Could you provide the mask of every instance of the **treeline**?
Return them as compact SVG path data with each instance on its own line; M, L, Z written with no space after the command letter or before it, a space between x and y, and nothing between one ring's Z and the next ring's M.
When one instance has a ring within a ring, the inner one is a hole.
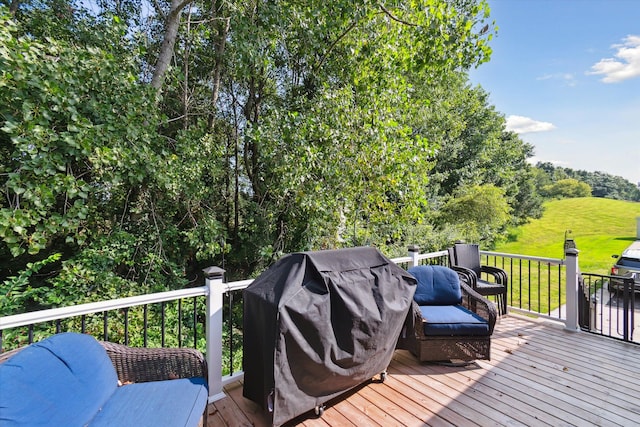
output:
M631 201L640 201L640 188L623 177L613 175L598 171L591 172L555 166L548 162L536 164L536 183L537 190L543 197L552 198L584 197L589 196Z
M7 0L0 10L0 257L0 315L41 306L49 307L202 284L201 268L219 264L231 279L254 276L287 252L372 244L392 256L404 254L408 244L420 244L424 250L440 249L458 239L491 243L509 227L541 214L542 199L536 190L535 169L527 163L533 148L505 129L505 118L489 104L487 92L470 84L466 71L490 59L489 41L495 32L485 1L425 0L414 2L333 1L329 2L234 0L140 1Z

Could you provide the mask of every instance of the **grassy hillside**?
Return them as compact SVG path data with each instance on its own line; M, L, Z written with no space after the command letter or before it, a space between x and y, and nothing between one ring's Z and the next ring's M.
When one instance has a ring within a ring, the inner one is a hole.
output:
M574 239L579 250L579 258L581 270L586 272L607 274L612 263L611 254L618 254L636 238L637 217L640 217L640 203L589 197L550 201L545 203L545 209L543 217L513 231L510 241L496 246L495 251L558 258L562 259L565 231L571 230L570 236Z

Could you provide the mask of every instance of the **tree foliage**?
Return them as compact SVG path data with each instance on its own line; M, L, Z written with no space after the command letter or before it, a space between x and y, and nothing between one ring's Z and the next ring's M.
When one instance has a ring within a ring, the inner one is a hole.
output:
M494 33L485 1L439 0L376 2L225 1L211 0L153 2L154 12L141 17L142 3L135 0L90 4L59 0L26 0L12 13L3 12L0 27L0 141L1 163L0 248L0 278L17 277L43 289L32 296L32 304L54 305L199 283L199 269L212 264L223 265L231 278L255 274L286 252L374 244L390 254L412 242L436 249L460 238L492 240L509 223L519 223L539 211L539 201L531 191L534 175L526 162L532 149L506 130L504 118L489 105L486 92L468 85L466 71L490 58L489 42Z
M542 214L541 200L533 186L534 180L534 171L527 161L533 154L533 147L519 139L515 133L506 131L504 116L496 111L489 103L488 98L489 94L479 87L470 87L465 75L453 74L448 76L446 84L430 88L425 97L431 100L428 111L421 126L428 140L436 142L432 158L436 162L429 175L428 194L434 208L438 208L437 200L455 194L461 189L473 186L492 185L503 189L506 200L510 207L512 225L518 225L530 218L537 218Z
M444 227L453 229L456 235L465 240L477 242L494 239L497 233L509 223L510 207L506 200L504 190L493 185L479 185L468 187L463 187L457 190L452 197L447 200L438 214L439 220Z
M58 240L81 245L87 240L90 223L108 221L116 205L105 211L108 202L119 196L119 189L139 185L153 177L154 166L158 161L155 145L157 118L147 110L149 95L146 87L135 83L136 64L122 62L109 52L92 47L81 49L62 41L50 40L45 44L26 36L16 37L16 27L7 21L1 23L0 70L0 106L3 121L0 136L4 158L2 165L2 203L0 211L0 236L14 257L26 252L36 254Z
M548 198L555 199L567 198L586 197L591 197L591 189L589 185L572 178L566 178L544 186L541 190L541 195Z
M542 194L549 197L556 197L553 195L549 195L547 189L552 189L556 183L568 179L577 180L590 188L590 195L597 197L607 198L619 200L640 201L640 187L621 177L598 171L592 172L561 167L557 167L552 164L548 163L538 163L536 166L536 177L535 179L537 187Z
M219 244L207 230L219 228L208 218L201 218L196 208L191 208L188 221L183 220L192 201L182 187L197 170L185 168L159 131L162 113L153 108L155 92L137 80L138 64L131 58L123 58L119 49L114 52L52 39L42 43L27 35L19 36L17 27L6 19L0 29L3 44L0 48L0 114L4 122L0 132L1 149L4 154L1 173L0 235L4 277L17 274L31 263L58 253L64 254L60 261L47 267L55 271L48 285L57 288L57 296L38 300L45 305L123 294L185 285L183 257ZM198 154L208 153L207 144L201 143ZM121 30L104 35L119 38ZM51 276L52 272L44 271L43 277Z

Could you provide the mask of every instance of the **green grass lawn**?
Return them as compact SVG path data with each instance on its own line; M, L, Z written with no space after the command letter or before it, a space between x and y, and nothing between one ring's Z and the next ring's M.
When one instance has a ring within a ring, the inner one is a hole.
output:
M640 203L589 197L570 199L546 201L543 217L512 231L510 241L497 245L495 251L556 258L563 258L564 238L566 230L571 230L570 237L574 239L579 250L579 262L581 271L590 273L607 274L613 262L612 255L618 254L636 239L636 232L637 217L640 217Z

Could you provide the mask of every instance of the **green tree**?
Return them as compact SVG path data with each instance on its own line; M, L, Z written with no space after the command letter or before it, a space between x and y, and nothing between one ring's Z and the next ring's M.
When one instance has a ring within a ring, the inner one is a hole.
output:
M428 197L434 209L439 209L439 200L447 197L463 187L478 185L493 185L503 189L508 203L511 208L511 224L521 224L529 218L538 216L542 213L541 201L535 189L534 171L527 161L533 154L532 146L523 142L515 133L505 131L506 122L503 115L497 112L488 100L489 94L480 87L470 87L465 74L450 74L444 85L424 87L425 97L431 101L418 128L428 140L433 142L433 153L431 157L435 162L433 168L429 173Z
M244 258L243 249L258 244L254 253L278 256L283 252L348 244L397 240L404 224L420 220L425 211L422 190L428 183L424 168L430 142L412 129L416 117L423 111L426 100L414 90L413 81L435 84L453 70L468 67L487 59L486 35L477 32L486 11L483 3L424 1L418 6L339 2L317 5L294 3L260 4L232 17L230 27L233 41L227 44L225 55L234 60L226 63L226 78L232 81L223 85L220 112L233 120L234 152L239 154L230 162L251 187L239 190L240 217L233 245Z
M138 82L138 66L133 57L122 57L120 47L113 51L51 39L42 44L31 36L19 36L19 28L3 14L0 26L0 150L5 155L1 166L0 245L2 277L24 277L32 265L57 253L63 254L59 261L46 266L44 273L58 293L38 294L43 305L76 302L102 295L116 296L115 291L137 293L184 284L184 256L218 240L199 240L197 245L190 245L195 236L212 223L204 220L195 225L172 215L190 200L182 195L183 204L172 205L173 188L184 180L184 169L174 167L181 162L170 155L158 131L161 113L152 107L156 92ZM122 41L117 19L113 21L114 32L102 33L103 37ZM35 274L28 277L37 288L44 284ZM115 249L123 251L116 257Z
M541 192L543 196L556 199L563 198L590 197L591 195L591 189L589 185L572 178L568 178L559 180L542 188Z
M571 178L587 184L591 189L591 195L594 197L601 197L621 200L640 201L640 188L636 185L621 177L598 171L594 172L590 172L582 170L575 170L568 168L556 167L549 163L538 163L535 168L536 172L537 187L543 192L552 188L551 184L563 179Z
M0 27L0 115L2 122L0 137L3 152L7 154L2 164L0 219L0 236L14 257L26 252L35 254L57 241L81 244L88 238L87 229L100 222L108 220L113 208L103 211L103 207L119 197L121 189L141 184L153 174L153 165L157 163L157 155L152 148L157 118L148 108L149 95L145 87L135 84L136 64L123 62L112 54L92 47L85 48L51 40L44 44L27 37L16 37L17 27L4 17Z
M508 224L510 217L510 208L504 196L504 190L490 184L488 185L465 187L461 188L445 202L439 213L438 218L441 227L453 229L459 237L466 241L475 242L488 240L492 241L497 233Z

